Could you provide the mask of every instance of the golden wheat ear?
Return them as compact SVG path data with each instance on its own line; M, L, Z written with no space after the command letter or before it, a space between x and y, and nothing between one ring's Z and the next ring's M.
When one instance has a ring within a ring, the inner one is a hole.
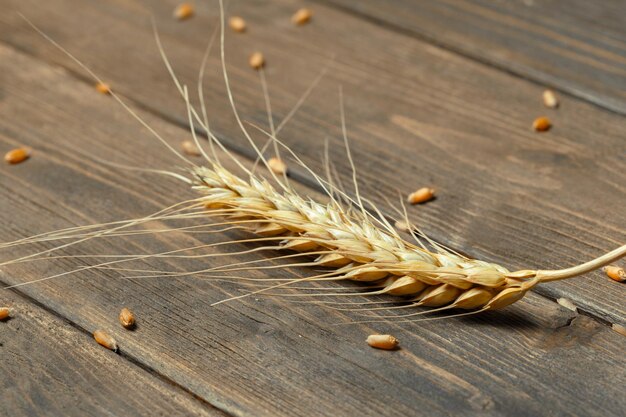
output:
M526 270L511 272L499 265L471 259L443 250L431 252L405 241L396 234L378 226L371 214L360 210L348 212L333 204L325 205L304 199L293 191L279 192L261 178L251 177L249 181L239 178L223 168L215 169L199 168L194 172L201 182L195 189L206 195L205 202L208 213L215 207L228 208L234 212L229 217L234 220L259 221L259 226L254 230L261 235L269 233L276 237L284 237L279 249L317 256L314 261L267 267L272 269L297 265L325 267L331 271L325 276L337 280L385 283L382 290L351 295L377 295L414 296L414 307L451 308L486 311L503 308L519 300L532 288L539 283L569 278L597 269L626 255L626 245L581 265L561 270ZM297 279L254 291L249 294L256 294L323 277L323 275ZM322 292L317 294L303 294L302 297L343 297L351 294ZM240 295L220 302L243 298L248 295ZM228 265L221 270L228 271Z
M332 279L362 282L386 282L387 288L394 288L397 296L414 295L416 305L442 309L447 307L481 311L499 309L518 301L533 287L541 282L571 277L599 267L624 255L626 245L604 256L580 266L559 271L520 271L512 273L502 266L466 258L426 238L436 252L430 252L425 246L417 247L405 241L389 227L389 223L374 206L375 216L365 209L364 200L360 195L355 167L349 147L342 93L340 88L340 116L342 133L353 176L353 182L356 198L347 197L357 210L346 209L335 199L332 204L323 205L303 198L289 188L278 192L267 182L252 175L247 182L224 170L201 170L195 174L208 188L197 187L198 191L207 193L207 207L226 207L236 210L236 218L257 219L260 223L257 234L267 233L269 223L273 235L289 237L282 249L301 252L315 251L317 257L314 265L331 268L336 272ZM222 28L221 39L222 69L233 113L239 119L228 80L224 57ZM313 278L302 278L250 292L256 294L306 281ZM300 162L299 158L277 138L270 120L270 133L255 125L275 143L282 146ZM345 195L309 169L331 198L336 192ZM306 294L305 297L325 296L343 297L347 294L331 294L323 292L318 294ZM259 158L263 160L262 152L252 143ZM223 1L220 0L220 14L223 22ZM241 131L250 140L248 133L240 123ZM221 302L245 297L240 295ZM213 198L211 194L228 197ZM394 295L394 291L388 290L387 294ZM295 246L293 238L299 243Z

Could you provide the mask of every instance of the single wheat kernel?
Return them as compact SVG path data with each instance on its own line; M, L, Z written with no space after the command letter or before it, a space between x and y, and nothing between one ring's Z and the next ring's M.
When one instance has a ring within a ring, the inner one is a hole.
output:
M404 232L410 232L410 227L407 222L401 220L397 220L394 225L397 230Z
M135 317L133 313L127 308L122 308L119 315L119 320L123 327L127 329L132 329L135 325Z
M229 26L236 32L241 33L245 32L247 26L245 20L242 18L238 16L234 16L229 19Z
M106 95L111 93L111 90L109 85L105 83L100 82L98 83L97 83L95 87L98 92Z
M286 164L279 158L275 157L268 159L268 164L271 170L276 174L283 175L287 173L288 172L288 168Z
M389 335L370 335L367 339L367 343L372 347L380 349L391 350L397 348L399 344L399 340L393 336Z
M572 311L577 312L577 308L574 303L570 300L566 298L558 298L557 301L558 304Z
M613 265L609 266L604 266L603 270L609 278L618 282L622 282L626 281L626 272L623 268L616 266Z
M618 333L624 336L626 336L626 327L616 323L612 324L612 329Z
M10 315L10 309L7 307L0 307L0 321L7 319Z
M386 289L387 293L398 296L417 294L421 292L426 288L427 284L424 283L412 277L408 276L402 276L396 280L390 285Z
M181 142L181 147L184 153L188 155L195 156L201 156L201 152L197 145L192 141L188 140Z
M298 25L303 25L307 23L311 20L312 16L312 12L311 10L306 8L301 8L303 9L300 9L293 15L291 19L293 24Z
M175 9L173 13L174 18L175 18L179 20L184 20L189 18L193 16L194 12L194 9L192 5L188 3L183 3L178 5Z
M110 350L117 352L118 347L117 343L114 338L104 331L102 330L97 330L92 334L97 343L101 345Z
M552 126L550 120L546 117L540 117L536 119L535 119L533 123L533 129L536 131L541 132L549 130Z
M249 65L254 69L258 70L262 68L265 64L264 55L260 52L255 52L250 56L249 61Z
M557 108L559 104L558 98L557 97L553 91L549 90L545 90L542 95L543 99L544 105L549 108Z
M417 204L426 202L432 200L434 197L435 189L424 187L412 193L408 197L408 202L412 204Z
M30 157L31 153L31 149L27 147L23 147L21 148L17 148L10 151L6 153L4 158L7 163L12 164L17 164L22 162L26 160Z

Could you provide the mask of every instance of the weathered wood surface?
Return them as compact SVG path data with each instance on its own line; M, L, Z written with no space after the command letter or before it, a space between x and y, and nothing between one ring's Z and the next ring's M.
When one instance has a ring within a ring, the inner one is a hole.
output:
M323 139L329 137L335 166L347 183L352 174L343 152L336 100L338 83L344 86L349 130L363 194L380 204L384 211L391 214L380 194L392 199L427 184L438 188L438 199L430 205L410 208L411 217L431 236L471 255L515 268L560 268L583 262L626 242L626 211L624 207L626 174L621 168L626 150L626 126L622 117L570 97L562 97L562 108L552 112L541 105L541 87L407 36L403 36L320 5L313 24L295 29L287 18L302 4L286 0L277 2L231 3L229 11L244 16L251 25L246 35L229 34L226 47L235 98L245 119L266 127L267 123L258 75L246 66L249 52L262 48L268 60L267 72L276 120L282 119L331 58L336 55L328 74L290 125L281 132L284 140L318 172L323 172L321 157ZM185 110L156 52L145 52L154 42L147 12L153 12L174 67L184 82L194 86L206 43L217 22L215 5L202 3L195 18L183 24L170 18L175 1L131 3L84 2L79 9L67 14L74 1L60 0L35 7L24 1L19 5L42 28L96 70L118 90L165 118L185 124ZM586 311L610 322L624 322L626 287L613 284L598 271L581 278L538 287L537 291L552 298L569 297ZM218 53L213 53L206 85L213 126L229 146L250 155L252 150L238 130L230 112L219 69ZM1 39L17 48L85 74L45 42L14 13L0 16L6 28ZM556 124L551 131L540 135L529 129L534 118L547 113ZM307 175L293 169L301 181Z
M622 355L624 338L592 319L576 315L541 297L533 296L508 311L472 319L425 323L419 326L389 325L374 326L377 331L391 331L402 340L403 350L394 353L373 351L362 340L372 329L364 326L331 326L343 318L322 309L272 300L251 299L211 309L209 304L226 296L224 290L236 294L236 287L186 278L174 279L124 280L115 272L97 271L19 288L88 331L105 327L113 332L125 354L221 409L236 415L309 415L313 409L319 415L386 415L421 413L425 415L492 414L536 415L562 412L595 415L619 415L624 380ZM3 47L0 68L14 82L3 87L1 138L4 148L28 142L38 153L25 164L2 168L2 214L12 221L1 226L4 241L52 228L140 216L190 195L179 183L112 171L92 159L91 155L133 165L165 166L172 161L109 97L104 97L60 71ZM194 244L196 239L174 235L153 239L124 239L100 242L62 252L69 254L102 253L149 253ZM33 262L11 267L2 278L12 284L65 271L84 263L79 260L59 260L52 262ZM131 334L117 325L117 310L125 305L137 312L139 327ZM175 143L187 132L149 116L147 121ZM198 265L153 261L151 267L186 270ZM222 241L238 235L220 234L202 241ZM221 264L249 258L232 256L222 260ZM246 245L237 245L222 251L239 250ZM19 117L28 110L29 119Z
M599 3L582 0L569 1L549 0L499 1L485 0L448 0L438 1L400 0L381 2L374 0L355 1L347 0L320 0L325 4L330 4L386 27L407 33L517 75L553 87L621 114L626 114L626 4L621 0L612 0Z
M139 416L169 415L176 416L216 416L224 414L167 381L120 356L94 343L91 336L25 298L9 291L3 291L0 297L0 305L11 305L13 313L11 318L0 323L0 404L3 415L18 416L78 416L82 415Z
M239 415L381 415L419 414L428 415L620 415L625 405L619 388L624 385L624 338L589 317L576 315L535 294L509 310L472 319L429 322L419 325L331 326L345 316L314 307L261 298L210 308L209 303L238 292L235 286L185 278L124 281L116 272L98 271L19 288L88 332L100 327L112 328L127 356L228 413ZM20 26L22 30L0 31L4 40L40 58L34 59L3 45L0 50L1 144L6 149L23 142L34 146L38 154L25 164L2 168L2 216L1 241L62 227L141 216L192 195L172 180L130 174L100 165L92 156L136 166L169 167L176 162L110 100L59 68L51 68L43 60L68 64ZM120 56L134 56L142 62L127 78L110 63L97 63L99 54L114 62L116 56L97 49L100 37L73 47L76 53L103 73L119 91L160 112L183 115L157 59L143 50L151 40L144 19L125 26L136 47L123 52L131 39L108 39ZM293 72L267 70L278 116L284 115L318 71L306 62L291 62ZM332 83L320 90L306 110L306 122L297 122L287 137L312 162L319 154L319 143L304 144L306 137L323 139L319 129L309 126L335 116L334 110L318 106L337 90ZM197 243L193 237L166 235L159 239L125 239L97 242L64 253L146 253ZM198 46L195 50L169 37L182 28L169 23L169 12L162 11L160 27L176 46L173 59L191 84L197 68L200 42L188 33L184 43ZM259 83L243 64L232 75L238 83L237 97L249 118L263 123ZM14 283L72 269L78 261L27 263L3 273L2 279ZM412 144L396 144L398 161L378 161L394 172L369 171L373 165L363 164L369 191L395 176L394 185L413 176L398 170ZM373 330L393 332L402 340L403 349L397 352L372 351L362 340ZM481 251L468 245L486 225L453 224L450 240L473 254ZM233 140L235 131L225 119L224 103L213 84L209 88L218 132ZM147 116L147 120L175 144L189 134L160 117ZM115 321L121 305L132 307L141 323L135 333L124 332ZM366 109L360 107L356 116L388 128L381 109L393 105L389 98ZM111 9L103 6L94 15L108 31L130 15L118 10L106 18ZM362 95L348 81L348 61L330 79L342 79L350 105ZM92 22L76 15L66 23L58 10L48 19L62 22L51 34L66 43L60 28ZM619 290L607 285L605 302L589 292L583 303L612 303L622 308ZM420 209L420 222L435 218L445 207L445 193L436 203ZM437 165L419 154L427 149L424 144L415 157L427 167L409 166L416 177ZM477 195L463 191L463 182L447 189L486 203L500 194ZM597 112L598 124L614 132L621 132L613 116ZM358 140L365 135L362 130L353 136L361 159L375 147ZM195 265L187 262L155 262L153 267L185 270ZM237 238L239 234L221 233L200 239L206 242ZM282 54L275 48L277 68L288 67L288 49ZM568 124L576 122L586 104L575 102ZM399 129L377 144L379 155L399 133ZM536 138L508 129L507 134L528 142ZM189 30L197 30L206 23L201 16L189 23ZM277 6L266 15L288 16L291 12ZM508 93L529 98L521 83ZM365 24L345 17L352 33ZM619 209L616 218L602 218L599 225L619 223ZM241 256L226 256L220 263L248 260ZM339 14L323 11L319 19L338 19ZM486 213L495 213L504 202L495 200ZM372 84L373 74L362 74L359 83ZM568 150L573 144L558 136L559 147ZM551 144L543 136L534 155ZM456 116L455 130L471 117ZM245 63L246 49L230 48L239 52L239 62ZM294 85L292 92L279 88L282 80ZM604 152L619 151L619 145L609 142ZM306 50L321 62L319 49L311 48ZM590 257L590 249L582 244L576 250ZM348 172L340 159L334 158L340 172ZM307 271L293 270L281 276L301 275ZM441 219L429 231L445 229ZM464 62L478 74L486 70ZM322 125L336 136L337 130L327 123ZM495 136L493 125L481 133ZM605 137L590 135L595 145ZM613 224L612 235L624 231ZM594 285L606 283L596 275ZM269 38L271 21L263 32ZM595 245L605 237L600 230ZM472 146L481 138L470 136ZM91 13L86 6L76 13ZM446 61L458 62L458 58L447 56ZM527 226L539 219L523 220ZM499 257L486 251L491 261ZM618 308L613 317L624 317ZM462 240L466 230L471 240ZM238 244L234 250L250 247Z

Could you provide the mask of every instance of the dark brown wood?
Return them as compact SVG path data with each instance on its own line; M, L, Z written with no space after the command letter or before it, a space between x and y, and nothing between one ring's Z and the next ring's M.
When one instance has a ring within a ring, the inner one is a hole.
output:
M434 1L404 0L386 1L383 5L375 0L356 1L346 0L320 0L324 4L329 4L385 27L411 35L541 84L553 87L615 112L626 115L626 7L621 0L605 1L601 5L583 0L565 2L554 0L501 1L479 0L454 0Z
M236 285L190 278L124 279L121 272L98 270L19 287L22 291L90 333L97 328L111 329L126 356L222 410L239 415L538 415L564 414L594 416L620 415L624 405L621 389L625 384L623 350L626 339L595 320L571 312L544 298L533 294L505 311L471 318L426 322L420 324L332 325L346 322L346 315L312 306L290 303L283 299L257 297L210 308L210 303L239 292ZM32 159L18 166L1 165L0 187L1 237L4 242L55 228L142 216L193 195L185 186L166 178L139 175L101 165L94 157L141 167L171 167L176 161L107 96L103 96L69 74L5 46L0 46L0 74L11 83L1 83L0 147L8 149L22 143L35 147ZM95 253L146 254L198 243L197 237L174 233L146 238L123 238L95 241L59 252L72 255ZM77 258L32 262L3 267L1 279L13 285L86 265L90 260ZM376 351L365 344L365 337L374 331L392 333L401 339L402 349L396 352ZM189 133L159 118L140 112L149 124L175 145ZM141 267L185 271L198 266L196 262L152 259ZM138 328L130 333L117 324L117 312L124 305L137 314ZM228 254L251 246L239 244L215 250L226 255L219 261L199 262L207 266L251 259ZM198 237L204 243L237 238L241 235L231 232ZM305 269L280 270L273 276L292 277L307 273ZM27 249L2 252L3 260L23 251ZM251 276L265 277L268 273L259 271Z
M252 24L246 35L228 34L226 50L235 99L245 120L265 127L267 123L258 75L247 66L248 53L261 48L268 59L267 72L276 120L282 119L334 54L329 73L290 125L283 130L282 137L314 169L323 173L321 158L324 137L329 137L333 163L347 184L352 175L343 150L338 118L337 87L342 83L346 98L347 122L363 194L392 214L379 194L394 199L426 184L438 189L438 199L427 205L410 208L410 214L430 236L472 256L506 265L510 268L560 268L582 263L626 242L625 173L620 169L626 149L626 129L623 118L579 100L563 96L561 109L546 110L541 103L542 88L424 42L388 31L323 6L317 6L312 24L296 29L287 18L301 4L287 0L278 2L232 3L229 10L246 18ZM175 2L145 2L145 8L121 3L86 2L69 14L74 1L60 0L35 7L24 1L20 7L40 26L98 72L119 91L168 120L185 125L185 109L157 54L146 11L154 13L166 48L183 81L194 86L204 47L217 21L215 6L202 3L193 19L183 24L170 18ZM585 311L610 322L624 322L626 288L606 279L600 271L580 278L541 286L536 290L552 298L564 296L572 299ZM232 118L214 52L205 90L210 106L212 125L229 146L251 156L252 152ZM39 37L14 12L0 16L7 29L0 34L5 42L84 76L84 72ZM531 132L532 119L546 113L555 124L547 134ZM302 170L294 169L297 179L313 183Z
M138 416L170 415L221 416L225 415L171 383L116 354L96 344L91 336L25 298L9 291L1 291L0 305L11 305L12 313L11 318L0 322L0 374L0 404L3 410L12 416L83 416L87 415Z

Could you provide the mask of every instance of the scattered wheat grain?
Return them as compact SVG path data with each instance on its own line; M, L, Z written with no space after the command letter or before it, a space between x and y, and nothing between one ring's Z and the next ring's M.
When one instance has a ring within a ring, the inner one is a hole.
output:
M557 108L559 104L558 98L554 92L550 90L545 90L542 95L543 99L544 105L549 108Z
M185 20L193 16L194 12L194 9L192 5L188 3L182 3L176 7L173 13L174 18L178 20Z
M127 308L122 308L119 315L119 320L123 327L127 328L125 329L130 329L134 328L135 324L135 317L133 313Z
M101 345L110 350L117 352L118 347L117 343L114 338L104 331L102 330L97 330L92 334L97 343Z
M184 153L191 156L201 156L201 152L197 145L192 141L188 140L181 142L181 147Z
M246 23L244 19L238 16L234 16L229 19L229 27L236 32L241 33L245 32L245 31L247 27Z
M297 11L292 17L292 23L296 25L303 25L307 23L311 20L312 16L312 12L311 10L306 8L302 8Z
M372 347L379 349L390 350L396 349L399 344L399 340L393 336L389 335L370 335L367 339L367 343Z
M624 336L626 336L626 327L625 327L622 325L615 323L613 324L612 325L612 329L616 332Z
M280 158L274 157L268 160L268 164L270 168L275 174L282 175L286 174L288 171L288 167Z
M263 54L260 52L255 52L250 56L249 61L249 65L254 69L258 70L265 66L265 60Z
M97 83L95 87L98 92L106 95L111 93L111 90L109 85L105 83L100 82L98 83Z
M436 191L432 188L424 187L412 193L408 197L408 202L412 204L416 204L423 203L429 201L433 199Z
M404 232L410 232L410 227L408 223L404 221L400 220L397 220L394 225L397 230Z
M0 307L0 321L4 320L10 317L10 309L7 307Z
M566 298L558 298L557 301L558 304L572 311L577 312L577 308L574 303L570 300Z
M617 266L611 265L609 266L604 266L603 270L609 278L618 282L622 282L626 281L626 271L622 268Z
M12 164L17 164L22 162L26 160L30 157L31 153L31 148L25 147L17 148L10 151L6 153L4 158L7 163Z
M547 117L543 116L545 117L540 117L534 120L533 125L533 129L536 131L541 132L546 131L550 129L552 125L550 121Z

